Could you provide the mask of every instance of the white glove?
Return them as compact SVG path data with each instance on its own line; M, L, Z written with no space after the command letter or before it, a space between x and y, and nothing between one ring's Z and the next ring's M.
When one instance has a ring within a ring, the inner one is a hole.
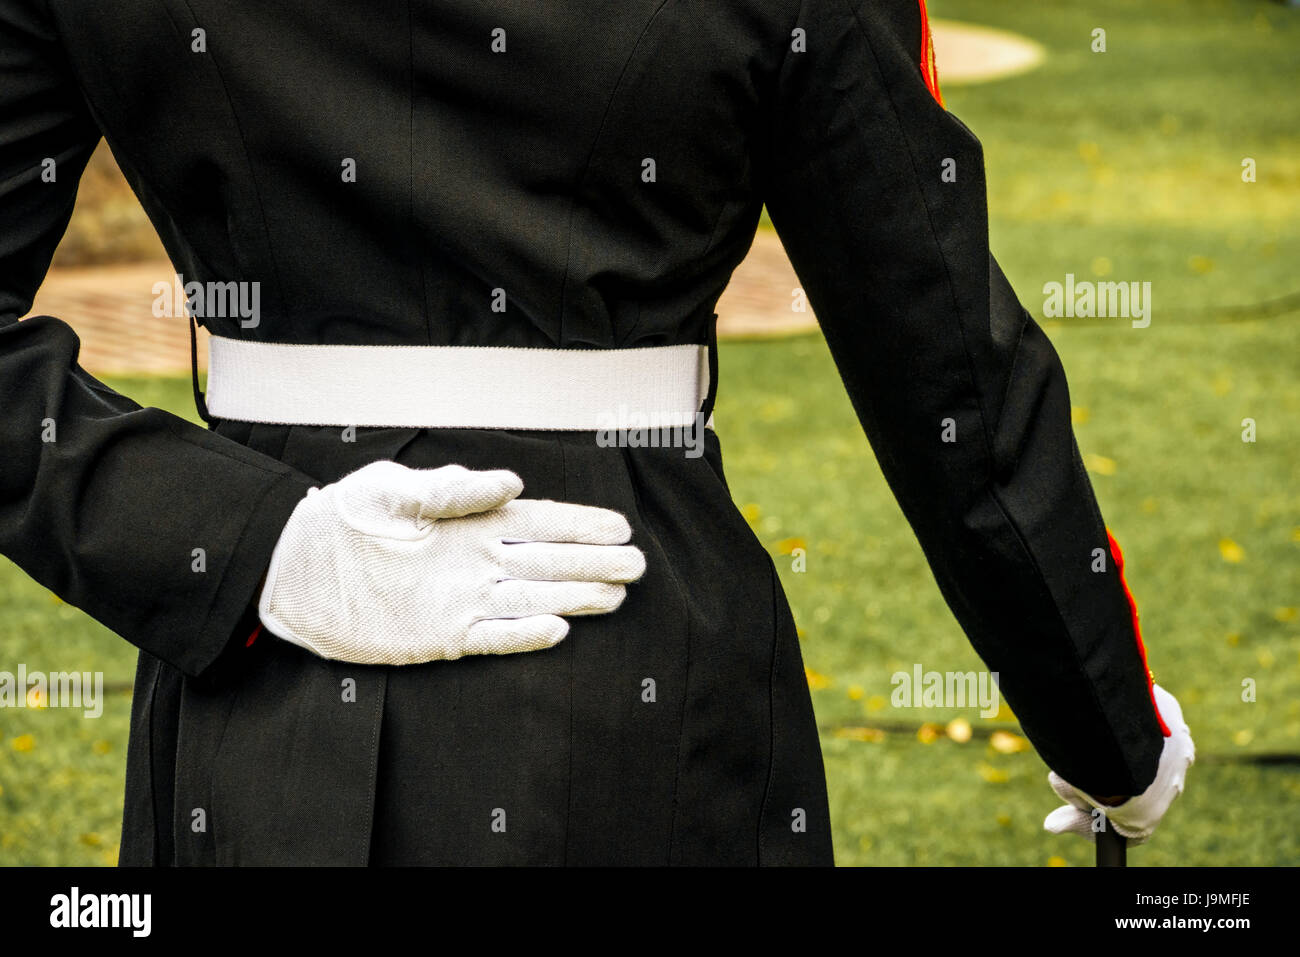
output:
M1130 847L1147 841L1174 800L1183 791L1186 772L1195 759L1194 745L1177 699L1156 684L1153 689L1159 713L1172 734L1165 738L1155 779L1145 791L1116 806L1106 806L1062 779L1054 772L1049 772L1049 783L1059 796L1068 803L1049 814L1044 822L1045 829L1056 834L1071 832L1085 836L1095 842L1093 809L1102 808L1109 826L1126 839Z
M549 648L564 638L570 626L560 615L602 614L618 609L626 594L622 583L637 580L645 570L644 555L628 542L632 531L622 514L601 508L543 500L517 499L524 483L511 471L472 471L457 465L418 471L390 461L374 462L321 489L312 488L291 515L275 547L259 603L259 619L269 631L320 656L362 664L404 665L478 654L503 654Z

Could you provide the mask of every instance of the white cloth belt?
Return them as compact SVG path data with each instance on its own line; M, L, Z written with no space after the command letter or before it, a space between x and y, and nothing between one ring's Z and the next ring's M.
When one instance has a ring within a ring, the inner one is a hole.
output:
M708 346L688 345L606 350L544 349L503 347L316 345L276 344L211 336L206 401L211 417L271 424L374 427L522 429L565 431L592 431L693 426L709 391Z

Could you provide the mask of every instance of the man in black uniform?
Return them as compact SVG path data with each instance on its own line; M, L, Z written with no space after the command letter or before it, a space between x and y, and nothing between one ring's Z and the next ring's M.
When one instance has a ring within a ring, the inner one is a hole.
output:
M1065 378L1049 342L1020 305L989 252L980 143L938 102L922 5L912 0L645 0L532 5L461 2L399 6L158 0L0 0L0 549L38 581L139 646L121 857L122 863L830 863L832 846L819 744L793 623L771 561L730 501L717 434L704 429L704 455L595 442L595 420L634 394L646 412L692 416L711 406L714 303L749 247L765 202L821 323L864 429L951 607L1075 810L1141 793L1130 827L1140 840L1178 790L1191 746L1170 752L1116 561L1090 570L1109 540L1072 435ZM186 280L259 285L257 317L203 315L213 339L209 431L117 395L77 366L78 337L60 318L25 315L70 215L79 174L103 135ZM540 601L498 598L447 573L475 548L490 582L543 580L565 544L589 547L571 575L591 588ZM529 500L593 509L564 521L492 525L495 506ZM410 613L417 583L454 609L423 632ZM402 536L451 548L422 564L397 561ZM521 536L542 564L502 564ZM415 493L408 483L453 464L455 470ZM325 567L335 588L312 591Z

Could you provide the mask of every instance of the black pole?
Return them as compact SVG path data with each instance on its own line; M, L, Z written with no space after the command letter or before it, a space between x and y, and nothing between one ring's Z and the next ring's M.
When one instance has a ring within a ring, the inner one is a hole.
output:
M1105 819L1105 829L1096 833L1096 867L1126 867L1126 855L1127 839L1114 830L1109 821Z

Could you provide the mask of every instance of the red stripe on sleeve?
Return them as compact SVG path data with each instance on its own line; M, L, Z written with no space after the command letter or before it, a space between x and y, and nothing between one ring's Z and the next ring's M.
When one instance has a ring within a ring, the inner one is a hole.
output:
M1149 690L1153 708L1164 736L1169 737L1171 733L1159 711L1154 698L1153 677L1147 662L1147 656L1140 629L1138 612L1135 600L1125 579L1123 569L1124 564L1120 545L1107 527L1110 550L1119 573L1121 584L1130 607L1132 624L1143 666L1147 673Z
M925 0L919 0L922 33L921 42L920 68L926 86L938 104L944 107L944 102L940 90L934 53L932 37Z

